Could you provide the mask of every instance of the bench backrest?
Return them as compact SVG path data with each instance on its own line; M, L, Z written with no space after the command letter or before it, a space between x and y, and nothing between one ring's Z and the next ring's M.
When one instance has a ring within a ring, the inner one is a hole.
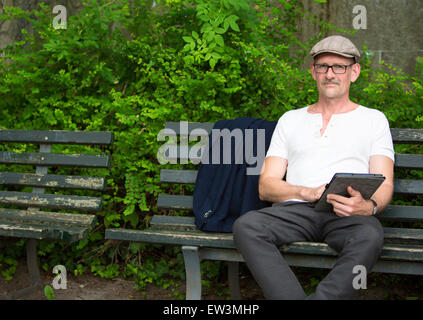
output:
M378 216L383 220L398 221L423 222L423 206L389 205L383 213ZM162 169L160 173L160 183L187 184L195 184L197 174L197 170L184 170ZM158 198L157 207L164 209L172 209L176 210L181 209L192 210L193 206L193 195L175 195L161 194ZM393 139L395 145L409 145L420 146L423 142L423 129L406 129L392 128L391 131ZM395 170L396 176L401 170L406 169L423 170L423 154L413 154L395 153ZM394 185L394 193L400 195L423 195L423 180L418 178L414 179L407 179L395 178ZM213 127L214 123L188 123L188 126L183 126L178 122L167 122L165 128L173 130L179 138L187 140L187 136L195 129L202 129L203 132L209 134ZM190 150L193 146L183 147L179 146L176 147L177 151L173 152L169 152L168 160L178 161L178 163L187 163L187 155L190 155ZM192 153L189 160L194 160ZM201 156L197 156L196 160L200 159ZM198 136L198 132L194 135Z
M39 209L95 212L101 210L103 201L100 196L72 195L73 190L102 191L106 188L105 177L48 174L48 169L54 167L108 168L111 162L110 155L76 154L70 154L52 153L52 145L56 144L71 145L112 145L114 135L110 132L57 131L0 130L0 222L15 219L20 216L28 216L33 215L33 219L45 222L49 219L65 223L70 219L65 219L59 214L55 215L50 212L48 217ZM34 144L40 147L34 152L19 152L13 151L13 146L18 147L11 143L26 144ZM77 222L86 223L86 216L75 215L71 218ZM54 194L45 192L44 190L54 188ZM20 210L16 208L25 208L26 210Z

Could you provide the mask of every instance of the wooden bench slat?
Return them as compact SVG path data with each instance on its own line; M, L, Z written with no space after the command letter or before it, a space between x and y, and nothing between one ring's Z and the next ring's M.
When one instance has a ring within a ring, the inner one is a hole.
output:
M160 194L158 197L157 205L159 208L176 209L192 209L193 207L193 196L187 195L174 195Z
M174 183L191 184L195 184L196 178L197 178L198 170L182 170L162 169L160 172L160 183ZM394 179L394 192L400 194L423 194L423 181L419 180L401 179Z
M157 230L164 230L187 231L196 231L197 229L195 222L195 218L191 216L188 217L184 216L174 216L154 215L151 220L150 223L151 228Z
M51 130L47 131L41 130L0 130L0 142L18 142L50 144L65 144L88 145L109 145L113 143L113 132L81 131L71 131Z
M95 226L97 219L95 215L87 214L74 214L70 213L48 212L37 210L37 211L13 209L5 208L0 208L0 223L3 221L21 221L31 223L37 223L52 224L63 223L64 225L84 227L91 228Z
M106 185L105 179L101 177L83 176L57 175L47 175L31 173L0 172L0 184L7 185L15 185L39 187L71 189L98 190L104 190Z
M160 172L160 182L165 183L174 183L193 184L195 183L198 172L198 170L178 170L166 169L162 169Z
M230 248L234 248L232 233L211 233L183 231L155 230L142 230L122 229L116 228L118 229L106 229L106 239L123 240L141 242L155 243L183 245L206 247Z
M213 233L180 231L156 230L141 230L119 229L106 229L106 239L115 240L133 241L137 242L154 243L177 245L182 245L217 248L235 249L233 242L233 235L230 233ZM423 250L422 246L394 244L385 244L382 251L381 259L393 260L416 261L423 262ZM290 244L281 246L282 253L291 253L321 255L337 256L337 253L325 243L303 242L295 242Z
M93 197L66 195L40 194L22 192L0 191L0 204L7 205L13 205L27 207L35 207L51 209L60 209L90 211L97 211L101 210L103 202L101 198Z
M193 146L170 145L168 148L169 152L163 155L164 159L170 162L172 161L187 162L199 163L201 159L202 155L197 152L191 151L193 150ZM423 155L417 154L395 154L395 168L414 169L423 169Z
M394 179L394 193L401 194L414 194L419 195L423 194L423 180L400 179Z
M423 169L423 155L419 154L395 154L395 168L419 169Z
M413 144L422 144L423 142L423 129L416 129L396 128L391 128L391 132L394 143Z
M154 215L150 222L151 229L154 230L181 231L202 232L196 228L194 217L174 216ZM400 228L384 227L384 231L385 239L391 243L423 244L423 229Z
M73 242L81 240L87 238L90 228L84 227L73 226L61 225L49 225L46 238L49 239L62 240L68 242Z
M167 146L168 150L168 155L166 152L163 156L163 158L171 163L172 163L172 161L178 162L178 161L182 163L183 162L189 163L190 161L193 162L199 163L201 159L201 153L194 151L198 151L199 150L191 151L193 150L193 146L192 146L168 145L170 146Z
M77 167L100 168L108 168L110 164L110 157L105 155L65 154L43 153L31 153L33 152L18 153L3 151L0 154L0 164L18 164L27 165L50 166L68 166Z
M391 260L416 261L423 262L423 249L420 244L420 246L411 245L391 244L384 244L380 258L380 259ZM317 254L337 256L336 252L324 243L300 242L295 242L288 245L282 247L282 252L289 253L296 253Z
M55 225L49 225L47 229L47 234L45 238L48 239L62 240L68 242L73 242L81 240L87 238L89 232L89 228L85 227L72 226L62 225L57 224Z
M86 238L88 234L89 228L85 227L59 224L53 224L49 225L36 223L31 223L27 221L22 221L18 222L14 221L0 221L0 235L2 236L41 239L50 239L63 240L69 242L74 242Z
M4 172L0 172L0 184L7 185L14 185L38 187L53 188L73 189L96 190L101 191L105 189L106 185L105 178L101 177L85 176L58 175L48 174L26 173Z
M377 215L382 220L394 221L403 222L423 222L423 208L419 206L414 206L392 205L388 205L383 212Z
M392 205L388 205L386 209L377 216L383 220L395 221L412 222L423 222L423 212L422 207L416 206L408 206ZM193 196L187 195L174 195L160 194L158 197L157 205L159 208L170 209L181 209L192 210L193 206Z
M390 243L407 244L419 244L421 247L423 244L423 229L400 228L384 227L384 235L385 241Z
M44 228L37 226L38 227L18 224L8 223L0 223L0 236L5 237L10 237L29 238L38 240L43 239L47 236L47 230Z

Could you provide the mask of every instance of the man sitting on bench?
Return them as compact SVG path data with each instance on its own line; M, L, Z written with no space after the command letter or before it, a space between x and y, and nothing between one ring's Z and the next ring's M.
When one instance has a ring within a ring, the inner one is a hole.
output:
M273 134L260 177L259 186L260 199L272 202L272 207L246 213L236 220L233 226L234 242L267 299L351 299L354 294L353 281L354 277L353 268L358 265L364 266L369 273L381 254L384 238L382 226L374 215L384 209L391 200L393 192L393 175L394 155L392 139L388 121L382 112L356 104L349 99L350 84L356 81L360 73L359 52L351 41L341 36L331 36L320 41L312 49L310 53L314 60L311 65L311 71L319 92L319 99L315 104L287 112L280 118ZM296 241L325 242L338 253L337 261L330 272L317 286L315 293L307 297L296 277L280 253L278 246ZM348 192L351 197L329 194L326 200L333 205L333 212L319 212L314 210L313 206L323 193L325 186L337 172L382 174L387 178L370 199L366 201L359 192L349 187Z

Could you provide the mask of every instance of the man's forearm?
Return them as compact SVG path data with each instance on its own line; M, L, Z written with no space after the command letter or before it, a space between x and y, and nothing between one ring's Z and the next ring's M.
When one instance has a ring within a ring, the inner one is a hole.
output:
M385 183L384 182L371 198L378 204L378 213L384 210L391 201L392 200L393 190L393 184L389 182Z
M260 179L259 190L259 196L261 200L263 200L276 203L285 201L291 199L295 198L299 199L302 187L295 186L289 185L286 181L271 177L266 177L268 178Z
M281 179L273 177L260 178L259 189L259 196L261 200L277 203L278 202L282 202L291 199L296 199L313 202L317 200L321 195L325 187L309 188L300 186L296 186L292 185Z

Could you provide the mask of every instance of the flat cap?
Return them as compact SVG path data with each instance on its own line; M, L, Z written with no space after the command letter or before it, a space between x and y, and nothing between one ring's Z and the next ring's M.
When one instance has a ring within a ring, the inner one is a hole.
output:
M340 55L349 58L354 58L356 62L359 60L360 54L358 50L354 44L348 39L342 36L334 35L335 36L330 36L321 40L311 49L310 54L313 58L318 55L322 53L332 53Z

